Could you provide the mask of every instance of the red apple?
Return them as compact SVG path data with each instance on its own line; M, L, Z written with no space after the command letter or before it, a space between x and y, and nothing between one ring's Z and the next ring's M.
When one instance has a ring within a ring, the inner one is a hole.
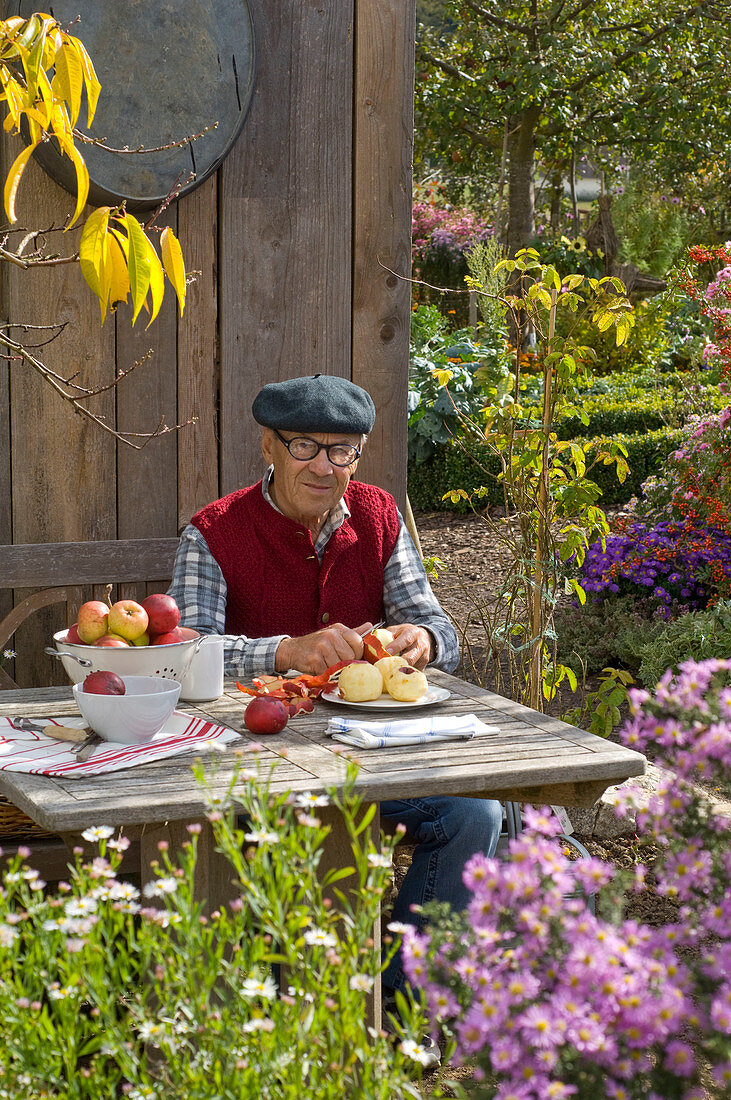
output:
M244 712L244 722L248 730L255 735L274 734L281 732L286 725L289 718L289 713L285 704L279 699L262 696L256 696L248 704Z
M149 622L148 629L151 636L167 633L175 629L179 624L181 615L174 598L166 594L158 593L152 594L142 601L141 605L147 613Z
M82 689L86 693L90 693L106 695L124 695L126 690L124 682L121 677L112 672L104 670L99 670L93 672L87 676L83 682Z
M76 623L69 627L66 633L65 641L74 644L86 644L82 640L78 632L78 625Z
M79 609L77 627L80 638L84 644L93 644L109 630L108 623L109 606L101 601L94 600L83 603Z
M108 629L109 633L117 634L128 642L132 642L146 632L148 624L148 615L144 608L134 600L120 600L113 604L108 614Z
M109 633L105 635L96 641L96 646L113 647L129 647L129 643L123 638L118 635Z
M200 637L200 633L195 629L183 626L176 627L178 633L181 635L183 640L192 640Z
M155 636L151 638L151 645L162 645L179 643L186 640L179 628L176 628L171 631Z

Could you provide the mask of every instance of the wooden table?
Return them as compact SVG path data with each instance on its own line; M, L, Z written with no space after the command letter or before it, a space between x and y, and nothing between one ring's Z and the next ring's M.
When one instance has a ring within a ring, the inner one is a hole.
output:
M433 709L441 715L474 713L485 723L501 727L499 733L464 742L440 742L430 745L374 750L347 748L325 736L326 719L333 713L359 714L355 709L318 701L313 714L297 716L280 735L264 739L264 749L255 755L262 772L274 766L272 790L319 793L343 781L347 757L358 761L360 768L355 788L369 801L446 794L492 798L538 804L590 806L606 788L645 771L644 756L438 671L429 671L430 682L449 689L451 697ZM0 791L45 829L64 834L77 833L91 824L132 827L140 834L143 878L162 838L173 847L187 840L186 824L204 819L199 847L198 890L212 908L230 896L228 867L215 853L211 830L205 819L206 803L190 772L191 757L181 756L121 772L76 781L0 771ZM251 739L243 724L244 699L233 683L227 683L224 695L214 702L181 708L244 732L245 740L216 755L211 791L222 795L227 791L236 757ZM55 716L77 714L69 687L0 692L0 715ZM322 867L344 864L350 845L336 810L317 811L332 827ZM378 838L378 814L372 825L374 839ZM254 755L245 753L245 763L252 763ZM369 712L367 717L386 717Z

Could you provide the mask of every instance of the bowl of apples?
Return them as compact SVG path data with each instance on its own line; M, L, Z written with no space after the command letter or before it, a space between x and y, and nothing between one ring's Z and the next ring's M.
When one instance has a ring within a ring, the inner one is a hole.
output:
M193 629L180 626L180 612L174 599L166 594L159 593L148 596L141 604L128 598L113 603L96 600L85 602L79 609L77 623L53 635L55 648L47 651L59 657L72 683L79 684L90 672L109 671L121 676L150 676L182 680L203 637Z
M181 685L178 681L164 677L140 675L127 675L122 677L108 670L99 670L87 674L82 681L75 683L72 689L75 701L83 717L92 730L103 740L128 744L142 744L160 732L172 714L180 694Z

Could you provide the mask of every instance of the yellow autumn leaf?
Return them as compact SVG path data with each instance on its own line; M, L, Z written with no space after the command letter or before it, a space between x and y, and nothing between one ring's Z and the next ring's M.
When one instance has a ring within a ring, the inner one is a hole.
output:
M109 234L109 251L108 255L110 272L109 302L112 311L116 310L118 302L126 302L129 294L130 288L127 260L128 249L127 238L116 230L110 227Z
M85 280L94 294L99 298L101 291L101 268L104 261L104 241L106 237L109 218L110 208L105 206L93 211L87 220L82 233L79 252L81 270Z
M69 37L69 44L76 53L83 69L87 96L87 126L90 126L94 116L101 87L92 62L82 43L78 40Z
M133 215L125 213L121 219L127 232L128 242L128 268L133 310L132 324L134 324L145 301L150 284L150 262L147 252L147 240L139 223Z
M176 293L179 303L180 315L182 316L185 306L186 290L186 279L185 266L179 242L170 229L166 226L161 235L161 251L163 267Z
M5 208L9 221L13 224L17 219L15 205L18 188L22 174L29 159L37 145L36 141L23 150L14 161L6 178L4 189L4 200Z
M55 74L51 84L52 89L57 98L64 100L69 104L69 118L71 127L75 126L80 112L83 87L83 71L79 58L73 49L64 43L55 58Z
M150 319L146 328L150 326L155 319L160 309L164 295L164 274L162 265L156 253L152 244L146 236L148 249L147 253L150 264L150 282L151 302Z
M76 148L72 141L66 150L74 165L76 175L77 193L77 200L74 214L70 222L66 227L66 231L71 228L77 220L83 210L88 198L89 186L89 176L87 167L81 155Z

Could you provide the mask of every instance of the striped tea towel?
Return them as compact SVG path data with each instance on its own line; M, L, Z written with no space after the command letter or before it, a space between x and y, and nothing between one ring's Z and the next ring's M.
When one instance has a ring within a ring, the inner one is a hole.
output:
M332 717L328 723L328 732L332 738L352 746L369 749L397 746L415 745L447 740L470 740L477 734L494 734L499 732L499 727L484 724L473 713L461 716L426 717L388 721L364 721L339 717Z
M230 729L175 710L162 731L143 744L131 745L103 741L95 747L88 759L79 762L74 753L75 744L51 739L42 733L14 730L8 718L0 717L0 770L73 778L81 778L124 769L184 753L210 751L238 739L241 735ZM43 719L46 723L82 728L87 726L83 718L60 717Z

